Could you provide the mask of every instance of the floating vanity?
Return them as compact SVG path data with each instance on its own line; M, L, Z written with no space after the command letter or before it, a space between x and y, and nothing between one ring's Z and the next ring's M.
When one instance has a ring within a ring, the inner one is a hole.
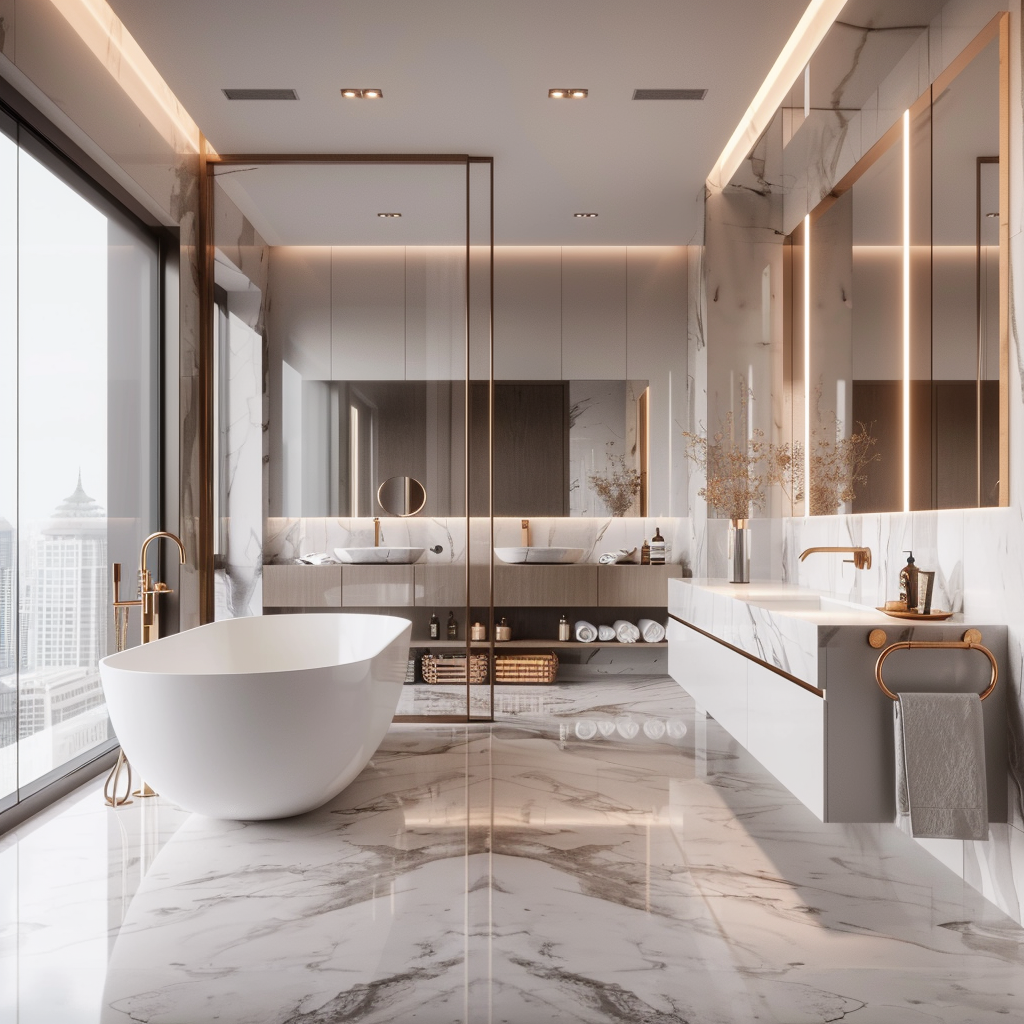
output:
M735 585L718 580L669 580L669 672L682 688L823 822L888 822L894 819L893 704L875 682L875 667L880 651L868 641L875 630L874 642L883 646L905 640L960 641L968 627L977 629L999 665L1000 683L983 703L990 821L1007 821L1007 770L1006 703L1007 627L951 621L912 623L791 585L770 582ZM991 671L987 659L972 651L914 650L893 652L885 666L887 685L896 692L984 691Z

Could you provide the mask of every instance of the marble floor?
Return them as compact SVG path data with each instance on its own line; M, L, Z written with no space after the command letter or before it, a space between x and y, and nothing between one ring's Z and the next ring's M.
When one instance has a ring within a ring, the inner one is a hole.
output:
M894 827L821 825L667 678L617 678L500 692L494 725L394 725L370 766L339 799L308 816L276 823L237 823L190 816L159 799L107 811L95 781L0 841L0 1020L5 1024L136 1022L151 1024L331 1024L349 1021L484 1024L729 1024L849 1021L874 1024L1007 1021L1024 1017L1024 931ZM440 693L407 690L409 710L443 701Z

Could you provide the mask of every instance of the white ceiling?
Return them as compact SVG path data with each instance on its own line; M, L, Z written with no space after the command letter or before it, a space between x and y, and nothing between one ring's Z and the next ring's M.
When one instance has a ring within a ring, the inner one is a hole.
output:
M806 0L599 0L553 3L549 0L389 0L372 4L336 0L110 0L113 7L219 153L270 152L466 153L495 157L495 231L499 244L683 244L700 239L704 180L806 7ZM305 243L367 244L351 238L303 238L287 221L293 215L325 236L328 221L316 214L338 201L331 180L294 186L295 178L279 176L279 188L231 184L260 233ZM299 102L229 102L220 91L225 87L288 87L297 90ZM635 88L703 87L709 90L704 102L630 100ZM367 233L382 245L396 242L396 223L376 219L379 193L366 199ZM338 90L344 86L382 88L382 101L345 101ZM585 101L549 101L546 90L560 86L589 88ZM577 211L597 211L596 220L574 220Z

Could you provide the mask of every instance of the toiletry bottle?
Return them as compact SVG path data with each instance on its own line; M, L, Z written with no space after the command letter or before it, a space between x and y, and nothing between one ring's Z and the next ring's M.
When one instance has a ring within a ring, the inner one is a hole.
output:
M900 599L905 601L906 610L916 613L918 602L918 578L919 570L915 563L912 551L907 551L909 556L906 564L901 570L899 575L900 591Z
M660 528L656 526L656 532L650 544L650 565L664 565L666 561L666 543L660 532Z
M559 641L566 641L570 640L570 625L564 613L563 613L560 618L558 630L558 637Z
M447 626L447 640L458 640L458 626L453 611L450 611Z
M645 539L641 549L641 554L640 565L651 565L651 548L649 542Z
M481 622L474 622L471 628L471 641L482 641L486 640L486 628Z
M511 640L511 629L507 622L507 618L503 616L499 624L495 629L495 640L500 642Z
M429 624L429 638L432 640L440 640L440 623L435 611L431 616Z

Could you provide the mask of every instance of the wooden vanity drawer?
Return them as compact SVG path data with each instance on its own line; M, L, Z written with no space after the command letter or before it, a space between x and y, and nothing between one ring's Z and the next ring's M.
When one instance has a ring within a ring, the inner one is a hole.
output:
M266 565L263 569L263 606L269 608L340 608L342 603L342 567L338 565L313 566L309 565Z
M598 605L602 607L668 607L668 579L681 577L682 566L677 564L651 566L631 565L597 566Z

